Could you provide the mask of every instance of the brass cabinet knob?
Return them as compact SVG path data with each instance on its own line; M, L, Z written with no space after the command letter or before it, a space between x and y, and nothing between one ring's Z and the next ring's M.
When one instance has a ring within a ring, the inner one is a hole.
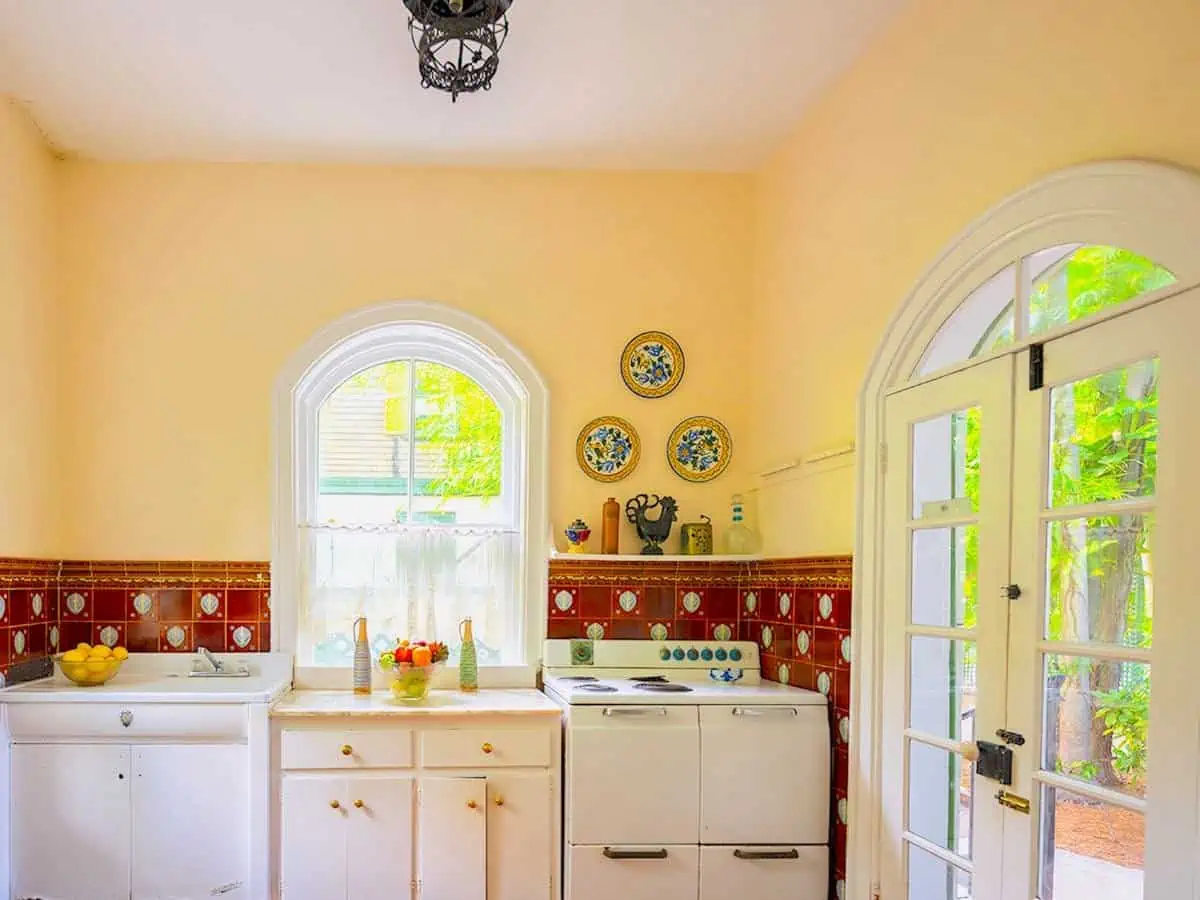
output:
M485 754L489 754L493 753L494 748L492 744L488 742L482 744L481 750Z
M477 808L477 802L474 800L469 800L466 804L468 808L473 810Z
M345 744L341 747L340 751L343 756L349 756L353 754L353 749L350 744Z
M338 800L331 800L329 804L332 809L336 810L340 809L341 805Z
M504 804L504 798L497 796L494 800L494 805L501 808Z

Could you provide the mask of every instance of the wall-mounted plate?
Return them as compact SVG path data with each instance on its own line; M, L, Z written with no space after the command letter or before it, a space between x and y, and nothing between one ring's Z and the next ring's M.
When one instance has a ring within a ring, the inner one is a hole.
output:
M644 398L659 398L671 393L682 381L685 368L685 358L680 344L667 333L659 331L648 331L635 336L625 347L621 357L620 365L622 380L632 392Z
M632 472L640 459L641 447L637 432L628 421L613 415L592 420L581 430L577 442L577 460L581 469L593 479L603 482L614 482L624 478Z
M729 464L732 452L732 442L728 431L722 423L712 417L696 416L683 420L673 430L667 444L668 461L673 471L684 480L692 482L708 482L722 474Z

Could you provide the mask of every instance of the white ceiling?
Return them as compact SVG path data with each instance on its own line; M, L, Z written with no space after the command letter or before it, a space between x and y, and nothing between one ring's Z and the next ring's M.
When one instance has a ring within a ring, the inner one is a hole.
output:
M852 61L905 0L514 0L509 38L492 91L450 101L449 96L420 88L402 0L0 0L0 91L27 103L49 137L64 153L109 160L296 161L647 169L744 170L757 166L795 125L808 102Z

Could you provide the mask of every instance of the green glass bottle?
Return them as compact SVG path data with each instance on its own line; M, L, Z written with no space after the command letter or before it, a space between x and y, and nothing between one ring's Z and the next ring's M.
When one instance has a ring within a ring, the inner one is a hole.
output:
M462 641L459 664L459 686L461 691L468 692L475 692L478 688L478 674L476 648L473 636L472 622L471 618L467 616L460 625L460 636Z

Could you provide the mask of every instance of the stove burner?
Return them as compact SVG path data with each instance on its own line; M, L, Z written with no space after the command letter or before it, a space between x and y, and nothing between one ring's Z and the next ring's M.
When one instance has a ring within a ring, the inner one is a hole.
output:
M653 692L691 692L692 688L686 685L677 683L656 682L646 683L644 682L633 685L637 689Z
M610 685L595 683L585 683L577 686L577 690L581 691L596 692L617 692L617 688Z
M566 682L583 683L599 681L595 676L563 676L559 680Z
M663 684L668 683L668 678L663 675L650 675L648 676L631 676L628 680L635 682L646 684L653 684L651 683Z

